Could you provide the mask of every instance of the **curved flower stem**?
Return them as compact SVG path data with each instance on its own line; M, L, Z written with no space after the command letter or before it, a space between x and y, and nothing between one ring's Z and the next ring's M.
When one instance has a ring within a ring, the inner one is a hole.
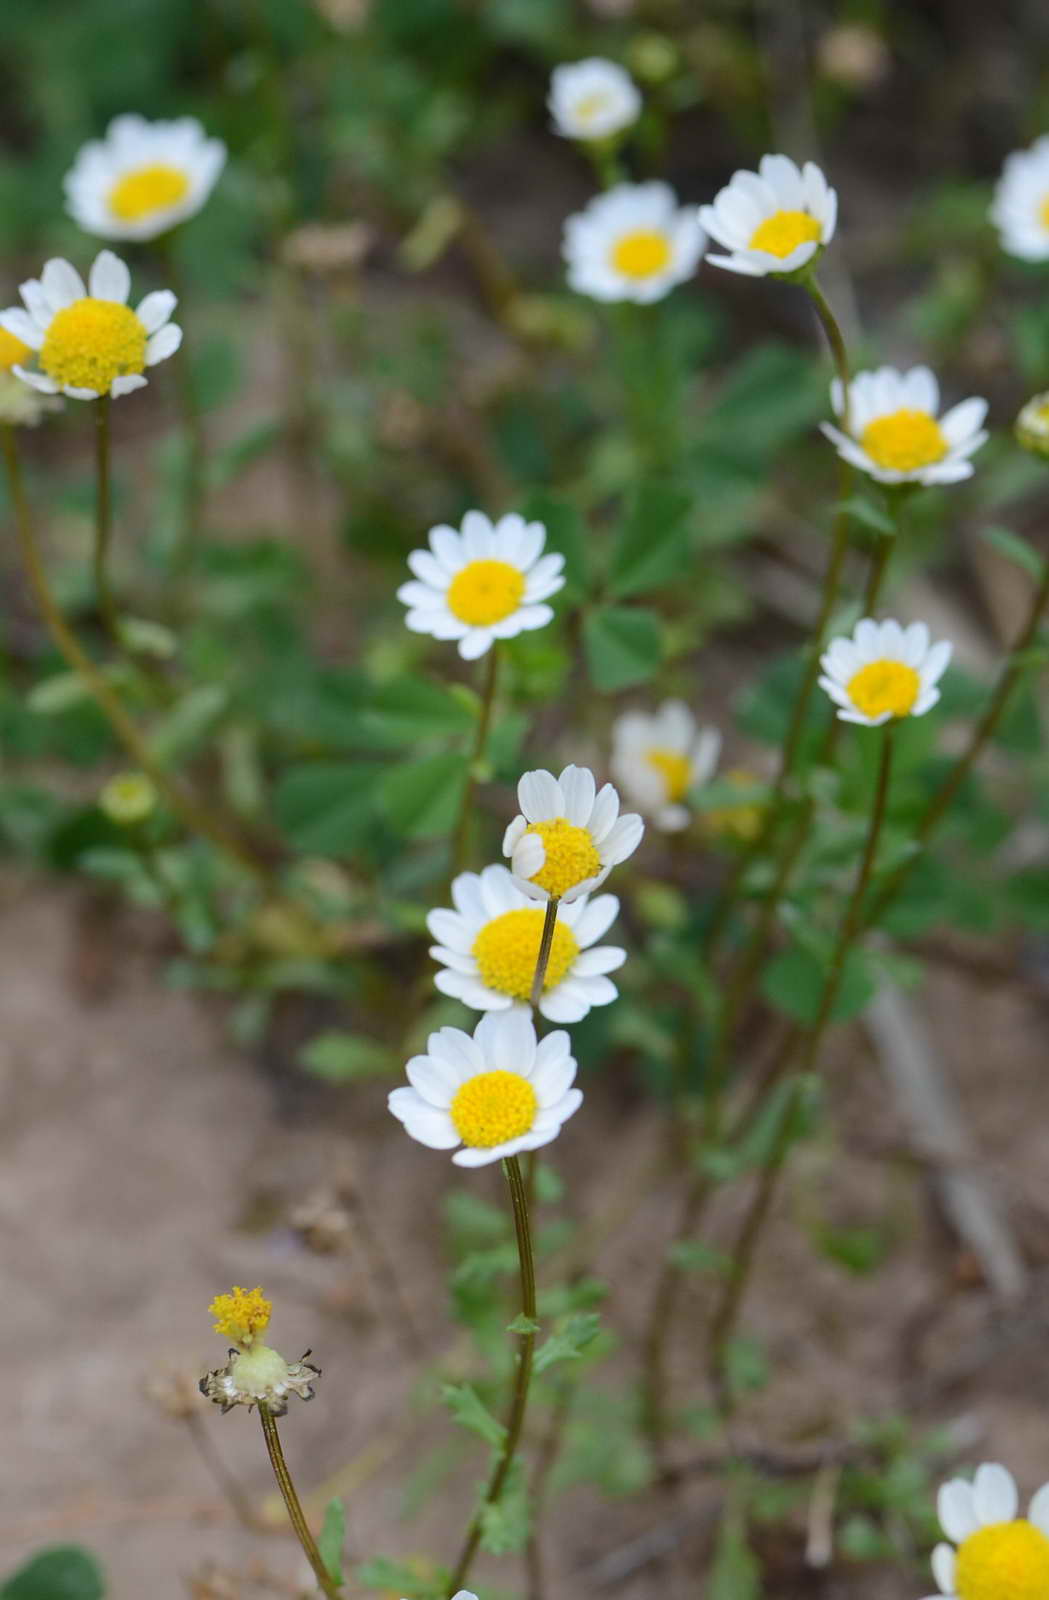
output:
M478 771L485 758L497 685L500 653L499 641L494 641L488 653L482 690L481 703L473 747L453 839L451 877L457 876L465 867L474 795L478 777Z
M62 614L51 591L36 540L23 483L17 448L12 428L4 425L0 431L21 552L33 593L52 638L70 668L81 678L137 766L148 776L189 831L205 836L219 850L252 873L265 888L269 885L270 872L252 852L199 805L155 759L148 744L101 671L82 646Z
M530 1005L537 1010L542 994L554 935L559 903L559 898L551 897L547 902L537 961L530 994Z
M846 505L853 477L851 465L841 462L838 503L832 530L831 552L824 577L817 620L808 647L808 658L801 685L795 698L774 784L764 814L763 824L739 857L716 901L704 938L703 951L709 957L727 928L742 883L751 865L765 852L774 834L781 806L796 764L809 708L819 673L819 660L828 627L838 599L846 556L850 544L849 515ZM847 354L842 334L825 297L813 274L803 284L811 299L828 340L843 393L846 413L850 378ZM847 413L842 424L848 426Z
M1035 641L1040 624L1049 604L1049 559L1047 559L1026 619L983 715L975 726L968 745L933 797L916 830L915 843L919 847L925 843L936 828L1000 722L1011 696L1027 665L1025 658ZM873 900L865 918L865 924L877 921L898 892L921 856L920 848L891 873Z
M480 1542L485 1509L497 1504L505 1486L521 1440L533 1366L536 1312L535 1268L526 1189L518 1157L510 1156L502 1164L510 1192L519 1260L522 1316L529 1325L519 1336L518 1359L514 1388L504 1441L484 1495L481 1507L472 1522L447 1590L449 1600L464 1586Z
M876 789L863 855L838 933L814 1022L803 1034L791 1033L784 1048L789 1057L800 1042L800 1058L786 1097L774 1143L732 1254L732 1266L710 1324L708 1345L710 1378L721 1412L728 1417L735 1403L725 1379L725 1353L732 1337L755 1260L759 1239L771 1210L775 1191L793 1141L794 1126L806 1075L816 1067L822 1041L841 987L847 956L863 924L863 909L886 813L891 778L894 724L889 723L884 728Z
M98 609L106 632L119 651L124 652L124 643L109 578L108 565L112 523L110 460L110 396L106 394L98 397L93 403L95 428L96 501L93 555L93 572Z
M306 1519L296 1490L285 1460L277 1427L276 1418L266 1403L261 1402L258 1409L269 1458L295 1534L324 1594L331 1600L339 1600L339 1586L328 1572Z

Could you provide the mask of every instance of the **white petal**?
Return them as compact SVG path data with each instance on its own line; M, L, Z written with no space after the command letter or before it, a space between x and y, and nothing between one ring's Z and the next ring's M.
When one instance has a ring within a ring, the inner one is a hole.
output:
M641 817L635 813L622 815L602 842L600 848L600 853L603 864L614 866L625 860L636 851L644 832L644 825Z
M133 392L147 385L148 381L143 375L136 374L118 376L113 379L110 386L110 394L114 397L119 397Z
M953 1595L956 1564L955 1550L951 1545L939 1542L932 1552L931 1565L934 1578L942 1594Z
M37 350L43 345L43 335L35 322L27 312L15 306L0 313L0 326L30 348Z
M524 773L518 783L518 802L525 817L531 822L536 822L552 820L565 816L565 805L562 791L558 782L550 772L540 769Z
M102 250L96 258L90 270L89 279L89 290L92 298L126 304L130 290L130 272L125 263L111 251Z
M1041 1486L1031 1499L1028 1515L1030 1521L1043 1532L1049 1538L1049 1482Z
M596 784L592 773L589 769L571 765L563 770L558 780L564 804L564 816L574 825L585 828L591 819L596 793Z
M971 1485L964 1480L956 1478L941 1486L937 1497L937 1512L941 1527L948 1538L958 1545L978 1530L980 1523L976 1513Z
M1018 1494L1015 1479L1005 1467L996 1463L984 1463L977 1468L973 1484L973 1501L977 1515L984 1526L1009 1521L1015 1517L1018 1505Z
M603 936L619 913L619 900L615 895L607 894L594 897L586 901L577 917L573 919L573 931L581 949L587 949Z
M148 338L146 350L146 365L152 366L170 357L180 347L182 340L182 330L179 325L168 322Z
M605 784L598 793L595 799L589 822L589 832L599 849L603 841L617 821L619 814L619 797L613 785Z
M422 1055L411 1058L406 1066L406 1074L412 1087L427 1104L446 1111L460 1086L458 1075L449 1063L440 1061L428 1055Z
M82 279L70 263L60 258L52 258L44 265L40 281L44 295L53 312L64 309L78 300L86 297L86 290Z
M168 322L177 304L177 298L171 290L156 290L146 295L136 308L136 314L146 331L147 335L155 333Z

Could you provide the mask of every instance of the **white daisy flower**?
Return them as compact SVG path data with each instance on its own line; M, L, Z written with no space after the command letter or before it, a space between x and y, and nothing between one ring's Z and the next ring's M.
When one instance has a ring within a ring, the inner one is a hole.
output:
M226 162L226 149L220 140L208 138L201 124L190 116L173 121L152 122L131 113L111 120L103 140L93 140L82 147L64 181L68 212L86 232L106 239L146 241L157 237L199 211L206 202Z
M514 881L531 899L571 902L602 884L612 868L635 852L645 829L639 814L619 815L619 796L610 783L597 792L594 777L588 769L568 765L557 778L544 769L525 773L517 784L521 813L509 824L503 839L502 853L510 859Z
M388 1095L389 1108L415 1140L433 1149L458 1149L452 1159L457 1166L479 1167L550 1143L582 1102L582 1093L572 1086L577 1071L567 1032L556 1030L538 1042L531 1017L520 1010L486 1013L471 1035L448 1026L428 1036L427 1054L414 1057L405 1068L412 1087L399 1087Z
M554 131L563 137L588 141L605 139L632 125L639 118L642 102L640 93L629 73L620 65L602 58L591 58L575 63L558 65L552 72L547 104L552 115Z
M434 909L426 920L431 934L438 942L429 952L445 969L435 976L437 989L480 1011L528 1007L546 912L516 885L507 867L491 864L479 874L464 872L455 878L451 891L455 910ZM600 895L590 901L585 895L558 909L539 1012L552 1023L576 1023L593 1007L609 1004L618 994L607 974L624 964L626 953L621 947L594 947L618 915L619 903L614 895Z
M892 619L879 623L869 618L857 622L852 639L839 637L831 641L820 662L824 674L817 681L838 707L839 719L868 726L879 726L891 720L923 715L941 698L937 684L949 662L953 650L949 640L930 644L929 628L923 621L904 627Z
M563 587L563 557L559 554L542 555L546 534L541 522L528 522L516 512L502 517L494 526L487 516L476 510L465 513L460 532L441 524L429 532L430 551L416 550L407 559L416 580L407 582L398 589L398 598L410 608L405 620L410 630L457 642L460 656L474 660L488 651L494 641L547 625L555 615L545 600Z
M690 791L705 782L712 776L720 753L721 735L714 727L699 728L688 706L680 700L668 700L654 714L631 710L618 718L614 726L611 772L625 793L664 831L678 831L688 826L691 814L684 802Z
M857 374L848 387L847 432L826 422L820 425L823 434L834 443L841 457L884 484L915 483L929 485L955 482L973 475L970 457L989 437L983 426L988 403L980 398L968 398L937 418L940 402L938 381L929 368L920 365L905 373L888 366ZM840 420L843 415L843 390L837 378L831 384L832 407Z
M629 301L646 304L661 299L675 286L694 275L706 245L695 207L679 208L674 191L665 183L654 181L641 184L619 184L593 199L583 212L568 217L564 227L562 252L568 266L568 284L576 291L603 302Z
M1017 1517L1018 1493L1013 1475L1001 1464L985 1463L978 1468L972 1483L958 1477L940 1487L937 1507L940 1524L950 1543L940 1542L932 1553L932 1570L940 1592L928 1600L1011 1600L1042 1600L1049 1592L1049 1482L1041 1487L1031 1499L1027 1518Z
M1049 135L1043 135L1027 149L1011 153L1006 159L996 187L989 218L999 231L1001 247L1010 255L1035 261L1049 258Z
M757 173L741 170L734 173L728 185L719 191L712 205L699 207L700 222L709 235L732 254L708 254L706 259L713 264L747 276L790 275L808 265L833 238L837 219L837 196L816 164L807 161L801 170L787 155L764 155Z
M106 394L118 397L146 385L145 369L171 356L181 345L182 330L169 320L177 302L171 290L159 290L146 295L134 311L127 305L131 276L125 263L108 250L101 251L92 266L87 287L71 263L57 257L46 262L39 280L32 278L19 287L26 310L18 307L0 312L0 327L36 354L36 366L14 365L14 373L45 395L61 392L72 398L90 400Z
M1024 405L1017 418L1015 432L1019 443L1027 449L1042 456L1049 456L1049 392L1044 392L1033 397Z

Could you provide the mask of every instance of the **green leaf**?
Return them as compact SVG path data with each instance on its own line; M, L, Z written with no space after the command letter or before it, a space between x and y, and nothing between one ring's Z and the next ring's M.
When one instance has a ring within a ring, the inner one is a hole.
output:
M468 761L466 756L457 752L448 752L400 764L387 774L380 785L379 796L385 821L391 829L410 838L431 837L447 833L455 822L467 777Z
M316 1076L337 1083L369 1080L388 1075L394 1070L395 1064L393 1053L389 1048L359 1035L331 1030L312 1039L300 1052L298 1059L307 1070Z
M539 521L546 527L547 535L544 553L560 553L565 559L564 573L566 580L565 589L552 601L555 606L576 602L587 590L589 581L587 555L588 543L587 530L581 513L577 507L568 501L543 491L528 495L521 510L527 520Z
M120 620L120 630L123 639L133 653L153 656L163 659L171 659L178 649L178 639L170 629L152 620L123 616Z
M855 495L836 504L833 509L835 513L844 513L866 528L883 536L895 537L898 531L896 523L890 514L880 505L860 495Z
M583 641L589 672L595 687L604 692L614 692L649 679L658 669L661 659L661 631L658 617L648 609L615 606L591 613L583 622Z
M982 536L989 544L1031 576L1036 582L1041 580L1045 566L1044 558L1024 539L1003 526L993 526L983 530Z
M149 741L152 752L159 762L166 764L189 755L200 745L226 711L229 701L229 693L224 685L216 683L197 686L184 695L152 730Z
M506 1437L506 1429L483 1403L470 1384L442 1384L441 1397L453 1417L460 1425L476 1433L495 1449L501 1447Z
M569 1317L562 1328L553 1334L536 1353L533 1370L537 1376L559 1361L579 1359L585 1349L597 1336L600 1330L600 1315L594 1312L580 1312Z
M404 678L384 686L360 712L360 727L363 737L381 748L416 747L422 740L464 735L473 728L476 718L476 707L454 690L423 678Z
M16 1571L0 1588L0 1600L100 1600L106 1590L101 1570L91 1554L79 1546L65 1545L42 1550Z
M519 1552L524 1549L528 1536L530 1524L528 1501L523 1473L518 1463L510 1474L510 1478L497 1503L483 1507L481 1513L481 1547L494 1555L505 1555Z
M506 1332L521 1335L539 1332L541 1326L539 1322L520 1313L507 1326Z
M350 853L360 844L372 823L375 787L381 770L375 763L345 762L320 762L289 769L279 780L274 797L274 808L278 824L290 844L299 851L310 854L337 855Z
M611 594L620 598L657 588L686 571L689 560L688 538L684 523L691 506L691 497L670 483L655 482L641 485L629 509L614 549L608 588Z
M682 1270L725 1275L731 1264L730 1257L723 1251L708 1245L701 1241L688 1239L678 1241L671 1245L667 1253L670 1261Z
M38 715L54 715L59 714L82 702L91 698L91 691L79 673L73 672L57 672L47 676L31 687L26 698L27 709Z
M448 1574L428 1568L427 1572L421 1572L412 1566L384 1557L377 1557L362 1565L357 1572L358 1581L366 1588L406 1597L410 1600L431 1600L434 1595L445 1591Z
M345 1534L345 1508L341 1498L335 1497L326 1505L322 1529L318 1538L318 1548L327 1571L338 1587L343 1583L342 1557Z
M774 958L765 971L761 989L768 1000L787 1015L809 1025L816 1020L827 971L826 964L800 945L793 945ZM875 992L876 984L863 951L852 950L846 959L841 982L831 1014L832 1021L846 1020L862 1011Z
M747 1542L744 1519L737 1504L730 1502L725 1512L719 1532L706 1591L708 1600L759 1600L762 1593L760 1564Z

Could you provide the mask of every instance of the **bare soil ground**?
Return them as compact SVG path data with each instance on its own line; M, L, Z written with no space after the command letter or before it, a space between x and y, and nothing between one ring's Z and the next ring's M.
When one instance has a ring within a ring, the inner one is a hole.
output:
M289 1457L319 1504L330 1487L348 1490L350 1551L449 1557L467 1508L471 1470L458 1471L419 1519L401 1520L404 1478L449 1428L427 1404L422 1359L453 1369L461 1358L441 1285L440 1197L463 1176L403 1138L375 1087L340 1096L259 1067L227 1043L219 1012L165 984L163 930L148 917L102 911L82 890L8 869L0 881L0 962L5 1000L0 1056L0 1205L6 1287L0 1359L8 1377L6 1447L0 1459L0 1565L8 1570L42 1542L77 1538L99 1552L117 1598L289 1594L304 1581L296 1547L282 1533L255 1418L201 1409L201 1419L270 1529L241 1529L206 1476L185 1429L142 1396L146 1377L177 1371L194 1378L224 1357L205 1314L209 1297L232 1282L264 1282L278 1307L273 1336L290 1355L312 1345L325 1372L316 1401L283 1424ZM1042 1412L1047 1324L1044 1123L1035 1115L1044 1069L1044 999L1018 985L981 985L938 969L923 999L988 1174L1031 1266L1033 1287L1022 1304L998 1309L932 1205L926 1167L909 1149L880 1071L858 1032L840 1044L832 1080L836 1137L808 1147L782 1197L744 1320L765 1342L776 1378L740 1417L741 1443L788 1453L842 1438L855 1419L903 1409L916 1423L955 1422L969 1459L1003 1457L1031 1489L1048 1475ZM612 1285L606 1316L625 1341L617 1364L630 1372L651 1286L657 1242L669 1233L676 1204L673 1174L646 1181L622 1213L623 1186L658 1160L665 1130L622 1082L590 1083L589 1112L557 1147L573 1210L587 1222L615 1221L598 1252L597 1269ZM721 1496L718 1477L696 1472L675 1490L609 1506L584 1489L555 1496L547 1528L548 1594L695 1594ZM820 1579L803 1562L805 1527L764 1548L769 1593L870 1599L921 1592L923 1580L836 1565ZM859 1223L889 1227L892 1249L881 1271L860 1278L813 1254L809 1235L824 1226ZM290 1224L297 1205L337 1191L352 1198L332 1219L340 1252L318 1255ZM697 1350L703 1307L693 1290L673 1357L676 1392L683 1403L703 1398ZM709 1226L717 1239L746 1194L731 1191ZM522 1581L510 1562L486 1571L505 1588ZM634 1133L622 1158L624 1121Z

